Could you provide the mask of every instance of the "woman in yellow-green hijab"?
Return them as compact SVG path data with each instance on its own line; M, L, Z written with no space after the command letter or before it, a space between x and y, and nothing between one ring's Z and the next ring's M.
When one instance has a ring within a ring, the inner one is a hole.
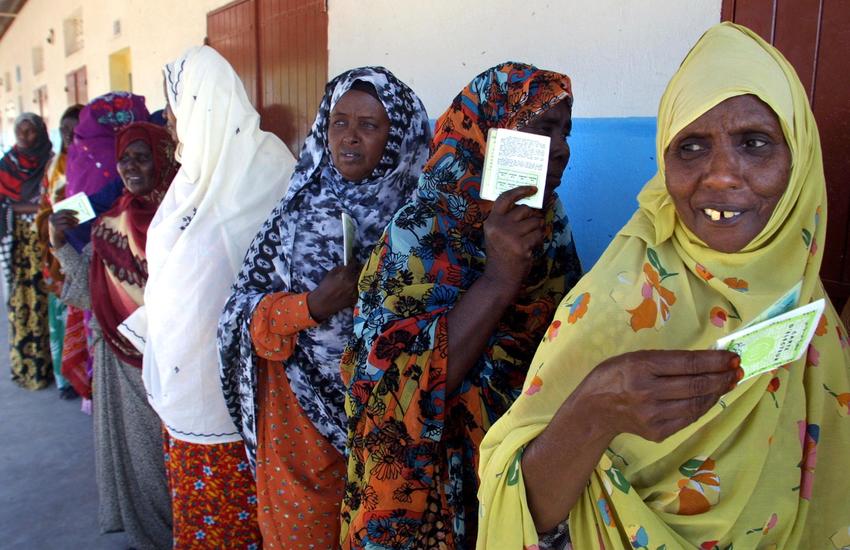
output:
M639 208L598 262L563 301L531 365L522 395L488 433L481 446L479 548L538 548L540 533L563 532L566 519L574 548L722 549L777 548L841 548L850 544L850 358L847 335L829 302L806 355L800 360L738 384L740 359L730 352L707 351L718 338L739 329L802 280L798 306L825 297L819 276L826 225L826 193L818 131L802 85L785 57L746 28L727 23L713 27L695 45L668 86L659 108L657 146L659 171L639 195Z

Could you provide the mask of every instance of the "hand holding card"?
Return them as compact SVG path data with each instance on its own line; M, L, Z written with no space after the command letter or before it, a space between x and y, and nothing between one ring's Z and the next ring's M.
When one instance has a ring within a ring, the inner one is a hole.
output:
M96 215L87 195L83 191L56 203L53 206L53 212L58 212L62 210L69 210L74 212L78 223L84 223L95 218Z
M825 301L821 299L816 301L747 327L718 340L714 349L727 350L737 353L741 358L741 367L744 372L743 380L771 371L781 366L798 360L807 349L825 307Z

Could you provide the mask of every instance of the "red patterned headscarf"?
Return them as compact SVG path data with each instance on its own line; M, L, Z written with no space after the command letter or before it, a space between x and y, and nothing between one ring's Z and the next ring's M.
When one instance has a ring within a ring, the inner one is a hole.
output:
M177 170L177 164L174 158L175 144L166 130L159 126L144 122L130 124L117 137L116 158L120 158L128 146L137 141L143 141L150 146L158 182L152 191L144 195L134 195L126 189L113 207L96 220L92 229L93 252L90 276L90 288L92 299L92 309L102 329L106 341L121 360L137 367L142 368L142 355L118 332L118 326L143 303L144 286L148 276L145 252L147 229Z

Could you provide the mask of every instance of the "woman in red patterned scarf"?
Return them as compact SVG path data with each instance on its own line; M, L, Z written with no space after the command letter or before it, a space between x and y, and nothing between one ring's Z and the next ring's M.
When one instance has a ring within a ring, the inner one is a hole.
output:
M159 418L148 403L141 376L142 354L119 331L120 324L142 304L148 274L145 250L147 229L176 171L174 153L175 145L165 128L139 121L124 128L117 136L117 170L124 184L124 192L113 206L92 224L91 242L79 253L67 242L65 232L78 225L74 214L67 210L55 212L51 217L51 242L66 275L61 297L68 304L93 311L94 393L95 447L100 504L100 528L104 531L126 530L131 547L140 548L166 548L172 544L170 498L163 459L162 430Z

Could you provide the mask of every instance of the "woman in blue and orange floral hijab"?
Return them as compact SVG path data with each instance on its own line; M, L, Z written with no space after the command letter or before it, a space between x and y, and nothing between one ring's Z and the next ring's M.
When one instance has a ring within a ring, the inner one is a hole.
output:
M562 206L554 191L568 162L572 96L567 76L518 63L506 63L485 71L463 89L437 123L431 156L423 171L416 198L396 214L361 274L352 340L343 355L342 370L349 421L348 484L343 502L341 543L344 548L439 547L473 548L477 523L477 448L486 431L517 397L535 347L562 296L580 276L580 267ZM549 136L552 140L543 210L513 204L535 190L526 187L503 194L495 203L480 199L479 189L488 129L507 128Z

